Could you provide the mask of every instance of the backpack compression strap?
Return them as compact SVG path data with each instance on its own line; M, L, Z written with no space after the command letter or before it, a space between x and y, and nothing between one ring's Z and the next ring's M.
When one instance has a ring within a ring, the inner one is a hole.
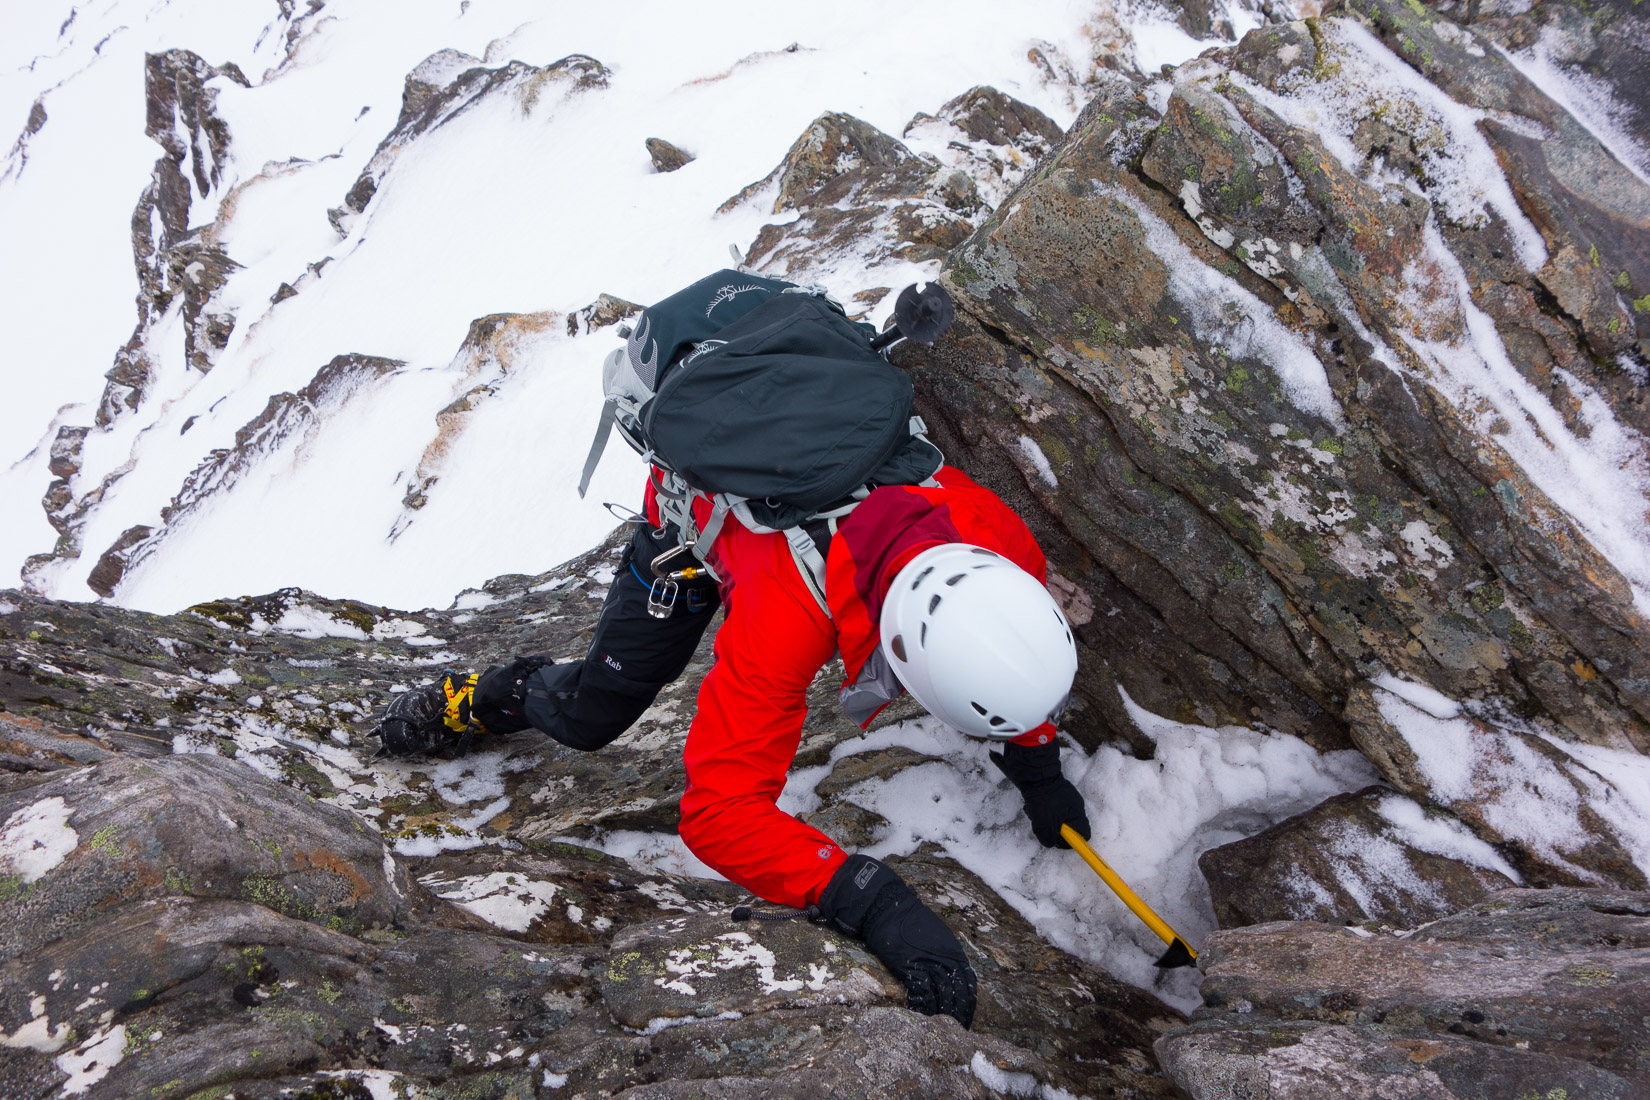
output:
M603 405L595 436L583 467L578 487L578 494L581 499L585 496L593 474L604 452L617 416L617 400L609 397Z

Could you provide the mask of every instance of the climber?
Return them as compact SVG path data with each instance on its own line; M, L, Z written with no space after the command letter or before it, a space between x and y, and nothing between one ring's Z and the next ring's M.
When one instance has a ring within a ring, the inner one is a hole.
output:
M686 668L716 608L725 612L684 750L687 779L678 832L696 857L753 893L859 937L906 986L911 1008L972 1022L976 978L958 939L893 870L866 855L850 853L776 806L807 715L807 690L822 667L840 651L847 675L838 697L847 715L863 727L904 689L952 728L1004 745L991 759L1019 789L1038 842L1063 848L1062 824L1090 836L1082 798L1061 773L1054 722L1071 691L1077 660L1069 624L1044 586L1046 560L1027 527L999 498L944 462L912 408L912 384L884 356L895 336L931 344L951 322L951 301L938 285L907 288L895 306L895 329L883 334L855 322L823 292L739 269L721 270L647 309L603 369L608 402L584 475L588 478L613 427L651 461L647 492L585 658L561 663L530 656L474 674L450 673L434 685L396 697L378 731L386 751L401 755L532 727L577 750L596 751L620 736Z
M845 933L858 937L907 985L911 1008L953 1015L966 1026L973 1015L975 978L957 939L892 870L868 856L846 854L828 837L775 807L806 716L806 692L820 668L840 649L848 676L842 691L843 707L864 726L904 685L933 715L963 732L1006 742L992 759L1019 788L1036 837L1043 845L1063 847L1061 824L1090 835L1082 797L1061 773L1053 724L1075 677L1076 659L1067 621L1043 586L1045 559L1023 522L995 495L947 465L933 487L887 486L876 489L840 525L829 545L826 591L829 619L810 597L783 538L730 525L716 541L712 559L725 584L696 581L666 619L647 611L653 563L674 542L658 523L655 496L623 557L585 660L555 664L533 656L398 697L381 731L390 752L428 750L435 739L416 735L429 725L401 720L416 701L440 711L449 697L468 703L471 718L494 735L534 727L573 749L598 750L623 733L685 668L718 604L727 610L686 743L687 790L681 802L680 836L698 858L762 898L817 913Z

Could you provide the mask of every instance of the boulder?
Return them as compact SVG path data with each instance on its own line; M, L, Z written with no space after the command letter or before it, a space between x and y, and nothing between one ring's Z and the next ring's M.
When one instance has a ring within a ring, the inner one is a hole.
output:
M669 142L659 138L647 138L645 144L655 171L661 173L674 172L697 158Z
M409 885L377 835L346 810L318 804L285 786L258 781L245 765L215 757L110 758L86 768L47 773L44 782L0 795L1 864L9 855L0 936L0 959L14 959L97 921L104 912L128 903L168 896L249 900L297 919L358 931L398 924L409 910Z
M810 271L823 270L849 254L871 266L886 262L938 260L968 235L975 222L947 203L948 178L935 180L938 164L917 155L897 140L849 114L827 113L814 121L769 175L743 189L719 208L724 213L746 202L771 202L772 214L798 210L800 216L792 221L764 226L745 254L745 263L777 276L807 283ZM948 202L969 203L952 195Z
M1589 1095L1638 1098L1650 1094L1650 1067L1644 1060L1650 967L1650 895L1608 890L1498 890L1467 910L1397 936L1311 923L1274 923L1215 933L1203 945L1204 1001L1190 1027L1171 1032L1157 1043L1158 1055L1179 1086L1197 1099L1242 1096L1263 1081L1279 1096L1451 1097Z
M1646 869L1638 865L1643 836L1650 835L1650 810L1635 796L1649 773L1632 754L1616 754L1563 739L1549 728L1507 717L1463 711L1447 700L1434 700L1403 684L1388 682L1387 686L1358 685L1347 707L1354 738L1360 749L1398 789L1444 808L1502 853L1530 885L1618 885L1641 890L1647 885Z
M1229 928L1280 921L1309 921L1338 924L1378 923L1400 928L1416 927L1468 907L1492 891L1517 885L1494 864L1512 870L1494 851L1444 814L1429 820L1419 805L1382 787L1370 787L1356 793L1338 796L1253 836L1202 853L1197 863L1207 881L1220 927ZM1483 867L1460 857L1469 853L1492 865Z
M977 86L945 103L935 116L920 112L903 129L905 139L921 138L952 171L970 183L966 190L959 184L945 182L947 205L952 209L971 214L981 200L993 207L1018 185L1041 158L1049 154L1063 137L1060 127L1039 110L989 86Z

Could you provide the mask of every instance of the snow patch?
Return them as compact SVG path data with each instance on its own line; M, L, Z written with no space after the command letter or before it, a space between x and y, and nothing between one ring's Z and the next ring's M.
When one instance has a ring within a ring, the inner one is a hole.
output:
M43 1053L52 1053L62 1048L67 1041L73 1027L67 1021L52 1029L45 1011L46 999L45 995L34 995L30 1002L31 1019L10 1034L0 1032L0 1046L16 1049L30 1049Z
M63 1095L77 1095L86 1091L107 1076L111 1069L123 1060L126 1044L126 1030L123 1024L98 1031L73 1051L59 1056L54 1063L69 1077L61 1086Z
M1029 435L1019 435L1018 446L1022 453L1032 464L1043 481L1051 488L1058 487L1058 480L1045 454L1037 442Z
M1266 364L1275 374L1286 395L1297 408L1330 421L1338 430L1344 426L1344 414L1330 387L1324 366L1300 336L1277 320L1271 308L1226 275L1199 260L1167 224L1133 196L1117 188L1101 187L1102 192L1133 210L1145 229L1147 244L1168 269L1170 293L1189 315L1198 338L1239 358L1255 358Z
M1235 72L1228 75L1234 84L1288 122L1314 132L1348 172L1362 179L1367 165L1352 140L1358 125L1374 117L1386 118L1416 138L1414 145L1427 173L1423 191L1443 216L1458 224L1475 227L1487 224L1486 205L1508 226L1520 262L1532 273L1547 263L1547 248L1539 231L1520 208L1492 148L1477 126L1488 114L1456 102L1390 50L1363 25L1349 18L1323 19L1323 59L1332 75L1317 79L1324 66L1312 72L1295 71L1285 76L1280 95Z
M1255 834L1334 795L1363 788L1380 778L1357 751L1320 754L1296 737L1240 727L1208 728L1175 723L1140 708L1124 693L1123 700L1133 720L1156 744L1155 758L1146 762L1109 745L1089 756L1068 743L1062 753L1062 768L1086 799L1095 848L1142 897L1194 946L1216 927L1213 906L1195 860L1205 850ZM1072 852L1043 849L1032 836L1018 793L987 760L988 746L926 718L898 724L836 747L832 759L897 744L938 760L851 787L842 797L884 817L890 825L865 852L874 856L910 853L926 840L940 845L1033 923L1044 939L1188 1011L1199 1003L1197 974L1181 970L1166 976L1152 966L1163 946ZM794 778L780 804L788 809L811 798L818 774Z
M1487 827L1586 880L1603 882L1598 875L1571 862L1569 856L1586 848L1594 837L1580 815L1584 806L1605 820L1642 871L1650 875L1650 761L1633 752L1561 741L1542 730L1504 718L1458 716L1444 719L1383 685L1374 695L1380 713L1400 735L1415 757L1415 766L1425 776L1430 797L1441 803L1471 802ZM1433 843L1459 843L1433 834ZM1480 849L1473 862L1488 866ZM1399 684L1413 695L1415 686ZM1543 752L1540 745L1558 752Z
M533 922L549 911L550 904L558 888L557 884L506 872L495 872L490 874L445 880L439 875L424 876L421 880L438 894L500 928L524 934Z
M18 875L24 884L34 883L58 865L79 846L78 833L66 824L74 811L68 807L62 797L53 797L32 804L11 814L0 829L0 872Z
M624 859L640 870L649 873L725 881L724 877L694 856L678 835L621 830L606 833L586 843L606 853ZM686 909L685 900L677 894L677 899Z
M1005 1070L995 1064L982 1051L976 1051L967 1069L983 1084L993 1092L1039 1100L1077 1100L1076 1095L1055 1086L1039 1083L1032 1074Z
M1642 182L1650 187L1650 150L1640 136L1645 131L1638 122L1634 108L1619 101L1606 81L1589 73L1579 65L1565 63L1561 56L1565 36L1553 25L1543 27L1536 43L1524 51L1508 52L1496 44L1496 49L1541 91L1567 112L1588 131L1625 167Z
M1589 428L1585 440L1572 433L1551 402L1512 365L1493 320L1473 303L1466 271L1444 242L1434 220L1423 229L1427 257L1434 269L1412 264L1405 274L1407 304L1420 325L1441 313L1445 321L1457 310L1465 323L1465 335L1452 341L1408 331L1404 338L1428 370L1430 381L1480 434L1500 445L1544 495L1572 517L1593 547L1627 578L1639 610L1650 613L1650 461L1645 437L1617 420L1603 396L1561 368L1554 371L1580 403L1579 417ZM1539 514L1526 522L1521 513L1529 507L1510 480L1494 487L1506 510L1520 522L1541 523Z

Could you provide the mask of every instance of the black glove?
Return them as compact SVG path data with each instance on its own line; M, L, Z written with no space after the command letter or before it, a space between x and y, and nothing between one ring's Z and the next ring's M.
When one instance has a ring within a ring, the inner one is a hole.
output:
M554 663L552 659L544 656L530 656L517 659L507 665L490 667L476 682L473 699L473 715L489 732L499 734L513 733L530 727L524 712L525 682L532 673L543 667Z
M1069 849L1070 845L1060 835L1061 825L1068 824L1086 840L1091 834L1083 797L1061 773L1058 742L1043 745L1029 747L1011 743L1005 745L1003 753L990 753L991 760L1019 789L1036 838L1044 847Z
M853 855L837 870L819 901L820 919L862 942L906 986L908 1007L925 1015L948 1014L968 1028L975 1012L977 979L957 938L896 873L869 856Z

